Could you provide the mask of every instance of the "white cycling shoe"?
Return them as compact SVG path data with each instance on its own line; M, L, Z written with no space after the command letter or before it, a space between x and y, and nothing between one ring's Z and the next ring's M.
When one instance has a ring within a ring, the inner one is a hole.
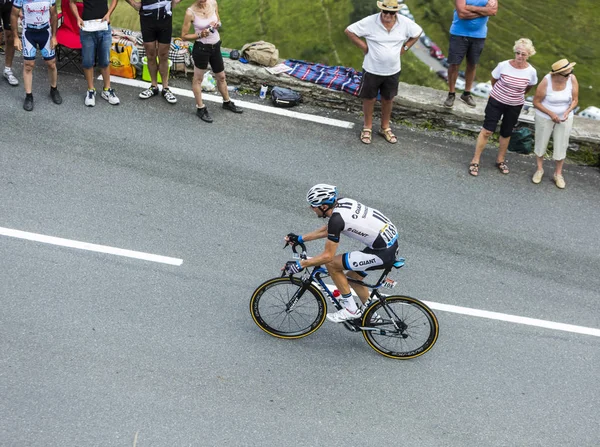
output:
M342 309L336 312L327 314L326 317L329 321L336 323L340 323L345 321L352 320L356 319L362 316L360 309L353 313L345 308Z

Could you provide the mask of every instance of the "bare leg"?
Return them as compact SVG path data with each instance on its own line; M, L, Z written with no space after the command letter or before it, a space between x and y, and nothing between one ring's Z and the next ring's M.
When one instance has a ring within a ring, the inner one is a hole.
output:
M168 60L168 56L170 44L164 44L158 43L158 59L159 61L158 70L161 76L162 84L163 89L168 89L169 78Z
M5 47L5 68L12 68L12 64L15 52L14 41L14 36L12 31L4 31Z
M555 174L557 176L562 175L562 170L564 162L564 158L563 160L558 160L556 161Z
M325 265L334 283L342 295L345 295L351 293L351 289L347 278L343 268L342 259L342 255L338 255L329 263ZM370 294L368 288L364 286L353 283L352 287L364 304L368 299ZM349 276L353 278L362 280L362 277L355 272L349 272Z
M94 88L94 69L93 67L91 68L83 68L85 78L88 86L88 90L93 90Z
M505 159L508 147L510 140L511 137L502 137L502 135L499 139L499 148L497 158L496 160L498 164L505 161Z
M151 85L157 88L157 74L159 67L158 68L157 58L158 52L157 48L158 42L154 41L152 42L144 42L143 46L146 52L147 65L149 74L151 79ZM163 87L165 81L163 76ZM162 77L162 71L161 74Z
M103 85L104 89L109 89L110 87L110 66L106 66L108 67L100 68L103 80Z
M203 80L204 74L206 70L202 70L195 67L194 70L194 74L192 82L192 88L196 102L197 108L203 108L202 94L202 90L201 85Z
M455 87L456 81L458 77L459 65L457 64L450 64L448 68L448 81L449 93L455 93Z
M382 107L381 110L381 128L386 129L390 127L391 114L393 106L393 99L382 99L381 102Z
M24 60L23 77L25 92L27 94L32 94L32 85L33 71L35 64L35 60Z
M476 64L472 64L467 61L467 65L465 75L465 91L469 91L470 92L473 86L473 83L475 78L477 65Z
M536 156L537 167L537 171L542 171L543 169L543 157L540 157ZM558 162L557 163L558 165Z
M228 102L230 100L228 91L227 86L225 73L223 70L222 72L213 74L217 84L217 88L223 98L223 102Z
M368 129L372 129L372 123L375 101L376 103L376 98L371 99L363 99L363 107L364 123L363 127Z
M48 71L48 75L51 87L56 88L57 86L57 74L56 59L54 59L46 61Z
M480 157L487 144L489 139L493 132L489 131L485 129L482 129L479 134L477 140L475 152L471 162L479 164L480 162Z

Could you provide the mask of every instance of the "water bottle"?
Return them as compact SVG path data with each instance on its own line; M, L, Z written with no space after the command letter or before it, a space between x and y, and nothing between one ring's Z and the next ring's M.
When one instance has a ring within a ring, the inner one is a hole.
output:
M260 89L259 98L261 99L265 99L266 97L267 92L268 88L267 85L262 85Z

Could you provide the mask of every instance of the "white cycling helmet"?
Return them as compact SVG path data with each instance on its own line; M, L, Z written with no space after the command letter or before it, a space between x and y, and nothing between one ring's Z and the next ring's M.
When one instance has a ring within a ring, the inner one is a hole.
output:
M321 205L333 205L337 198L337 189L335 186L327 184L317 184L310 189L307 194L307 200L309 204L313 207L317 207Z

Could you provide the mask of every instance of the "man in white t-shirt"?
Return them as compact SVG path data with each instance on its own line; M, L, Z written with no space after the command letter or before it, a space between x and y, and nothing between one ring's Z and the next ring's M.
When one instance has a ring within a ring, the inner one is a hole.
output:
M398 84L401 68L400 56L410 49L418 39L422 32L422 28L411 20L398 14L400 7L397 0L384 0L376 2L381 12L367 17L346 27L345 33L354 44L362 50L365 55L363 63L363 77L359 93L363 101L364 124L360 137L361 141L366 144L370 144L372 137L372 118L377 95L381 94L381 126L379 133L390 143L395 144L397 140L390 127L390 123L393 99L397 94Z

